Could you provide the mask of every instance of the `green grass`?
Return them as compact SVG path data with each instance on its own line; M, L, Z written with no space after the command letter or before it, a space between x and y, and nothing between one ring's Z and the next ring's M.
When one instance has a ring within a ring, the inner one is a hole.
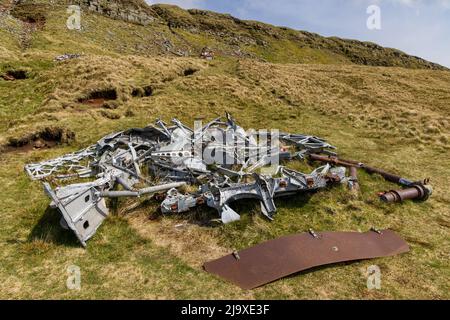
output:
M325 49L318 49L306 47L302 47L297 43L288 39L276 40L271 40L269 37L266 46L260 46L254 45L245 47L249 51L269 62L276 63L306 63L335 64L348 64L349 60L339 55Z
M17 81L1 81L0 84L0 131L3 132L8 129L17 125L16 120L24 117L33 114L42 103L45 98L45 95L51 92L51 85L42 85L42 78L39 77L39 74L53 67L53 62L48 60L31 60L26 61L22 60L13 60L10 62L4 62L0 63L0 75L9 70L26 70L28 79ZM20 85L16 84L20 81Z

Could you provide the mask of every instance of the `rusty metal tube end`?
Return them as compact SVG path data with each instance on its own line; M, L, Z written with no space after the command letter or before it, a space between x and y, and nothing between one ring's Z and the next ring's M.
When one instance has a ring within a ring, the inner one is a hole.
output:
M388 203L402 202L405 200L416 200L425 201L431 196L432 192L432 187L429 185L416 184L409 188L398 190L393 190L384 193L380 195L380 199L385 202Z

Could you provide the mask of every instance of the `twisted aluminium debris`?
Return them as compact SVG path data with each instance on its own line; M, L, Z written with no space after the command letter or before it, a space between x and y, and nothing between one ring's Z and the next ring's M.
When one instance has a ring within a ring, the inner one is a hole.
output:
M227 113L225 119L217 118L203 126L192 129L176 119L172 120L173 125L169 126L159 119L154 126L132 129L107 135L96 143L82 150L55 159L25 165L25 170L32 179L43 181L46 194L51 198L51 207L58 208L62 216L61 224L70 227L84 247L109 213L105 198L130 197L139 197L161 192L167 192L160 208L163 214L182 213L196 206L205 205L216 209L222 222L229 223L240 219L240 215L230 207L231 202L242 199L259 199L262 214L272 221L277 211L274 198L314 191L336 183L355 184L355 177L347 177L345 165L340 167L333 163L328 163L308 173L299 172L281 165L271 166L274 158L287 162L324 153L329 159L336 158L334 147L321 138L309 135L282 133L269 137L265 144L258 143L252 131L247 132L234 121ZM238 144L231 147L218 141L217 136L229 137ZM210 155L221 154L222 159L230 158L231 162L208 159L203 156L207 150ZM187 185L198 187L198 191L185 194L176 189ZM70 183L74 179L90 179L90 182ZM59 181L55 189L47 182ZM273 171L262 170L272 166ZM203 154L198 155L199 146Z
M302 173L279 166L273 175L257 174L256 170L267 165L271 155L275 154L283 159L289 160L302 157L309 152L326 152L331 155L333 147L322 139L313 136L281 133L278 138L284 143L292 145L297 151L293 154L280 149L269 150L269 156L262 154L253 136L248 134L227 114L226 120L215 119L196 132L176 119L172 121L173 125L169 126L159 119L157 125L110 134L86 149L51 160L26 165L25 170L32 179L44 180L44 190L52 200L51 206L59 209L66 225L74 231L81 243L85 246L88 239L92 236L108 214L105 198L118 197L138 197L161 191L168 191L166 199L161 203L162 213L177 213L184 212L195 206L205 204L217 210L222 222L226 223L238 220L240 216L228 205L234 200L252 198L260 200L262 212L268 219L273 219L276 209L273 198L281 196L315 190L345 178L345 171L325 165L308 174ZM216 163L209 167L205 161L196 157L194 147L199 140L203 149L212 151L223 150L226 155L232 157L234 164L240 166L237 171L233 166ZM243 141L242 148L239 152L231 152L212 139L217 132ZM89 182L61 185L53 189L46 180L51 177L63 182L69 179L80 178L95 178ZM187 184L199 186L199 191L189 194L183 194L175 189ZM256 150L258 161L250 162L250 154ZM150 171L150 176L143 176L142 171ZM137 184L145 184L144 188L137 188ZM156 186L156 181L162 183ZM120 185L122 190L116 190ZM142 170L145 166L149 170Z

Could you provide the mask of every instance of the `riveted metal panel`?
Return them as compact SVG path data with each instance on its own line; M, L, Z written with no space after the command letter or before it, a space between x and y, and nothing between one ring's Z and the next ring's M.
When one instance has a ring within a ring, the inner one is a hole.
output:
M287 236L265 242L255 246L226 256L216 260L205 263L203 268L207 271L234 283L244 289L252 289L295 273L315 267L334 263L390 256L410 251L407 243L391 230L385 230L380 232L370 231L365 233L351 232L339 232L305 233Z

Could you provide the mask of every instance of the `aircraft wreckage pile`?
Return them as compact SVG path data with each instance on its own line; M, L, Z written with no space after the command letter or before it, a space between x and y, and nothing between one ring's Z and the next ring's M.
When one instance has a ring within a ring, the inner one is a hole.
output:
M196 206L205 205L216 209L222 222L227 223L238 220L240 216L228 206L232 201L249 198L258 199L261 204L261 213L269 219L273 219L276 212L274 198L321 189L330 184L347 183L351 189L357 190L358 186L355 167L378 173L390 181L397 183L407 188L383 193L381 197L383 201L394 202L413 198L426 199L432 192L426 182L414 182L365 165L356 161L338 159L333 147L324 140L317 137L300 134L281 133L267 135L263 144L255 139L254 134L245 131L227 114L225 121L219 118L207 124L191 129L174 118L172 127L158 119L157 126L150 126L140 129L133 129L108 135L86 149L51 160L26 165L25 170L32 179L43 180L45 191L52 201L51 206L58 209L62 215L61 223L74 232L84 247L108 214L105 198L130 197L139 197L152 194L164 194L161 210L164 214L185 212ZM302 173L280 165L295 159L307 159L325 163L310 173ZM49 181L66 181L81 178L91 178L89 182L62 185L52 188ZM185 195L176 189L186 185L198 186L198 191ZM351 176L345 176L348 168Z

